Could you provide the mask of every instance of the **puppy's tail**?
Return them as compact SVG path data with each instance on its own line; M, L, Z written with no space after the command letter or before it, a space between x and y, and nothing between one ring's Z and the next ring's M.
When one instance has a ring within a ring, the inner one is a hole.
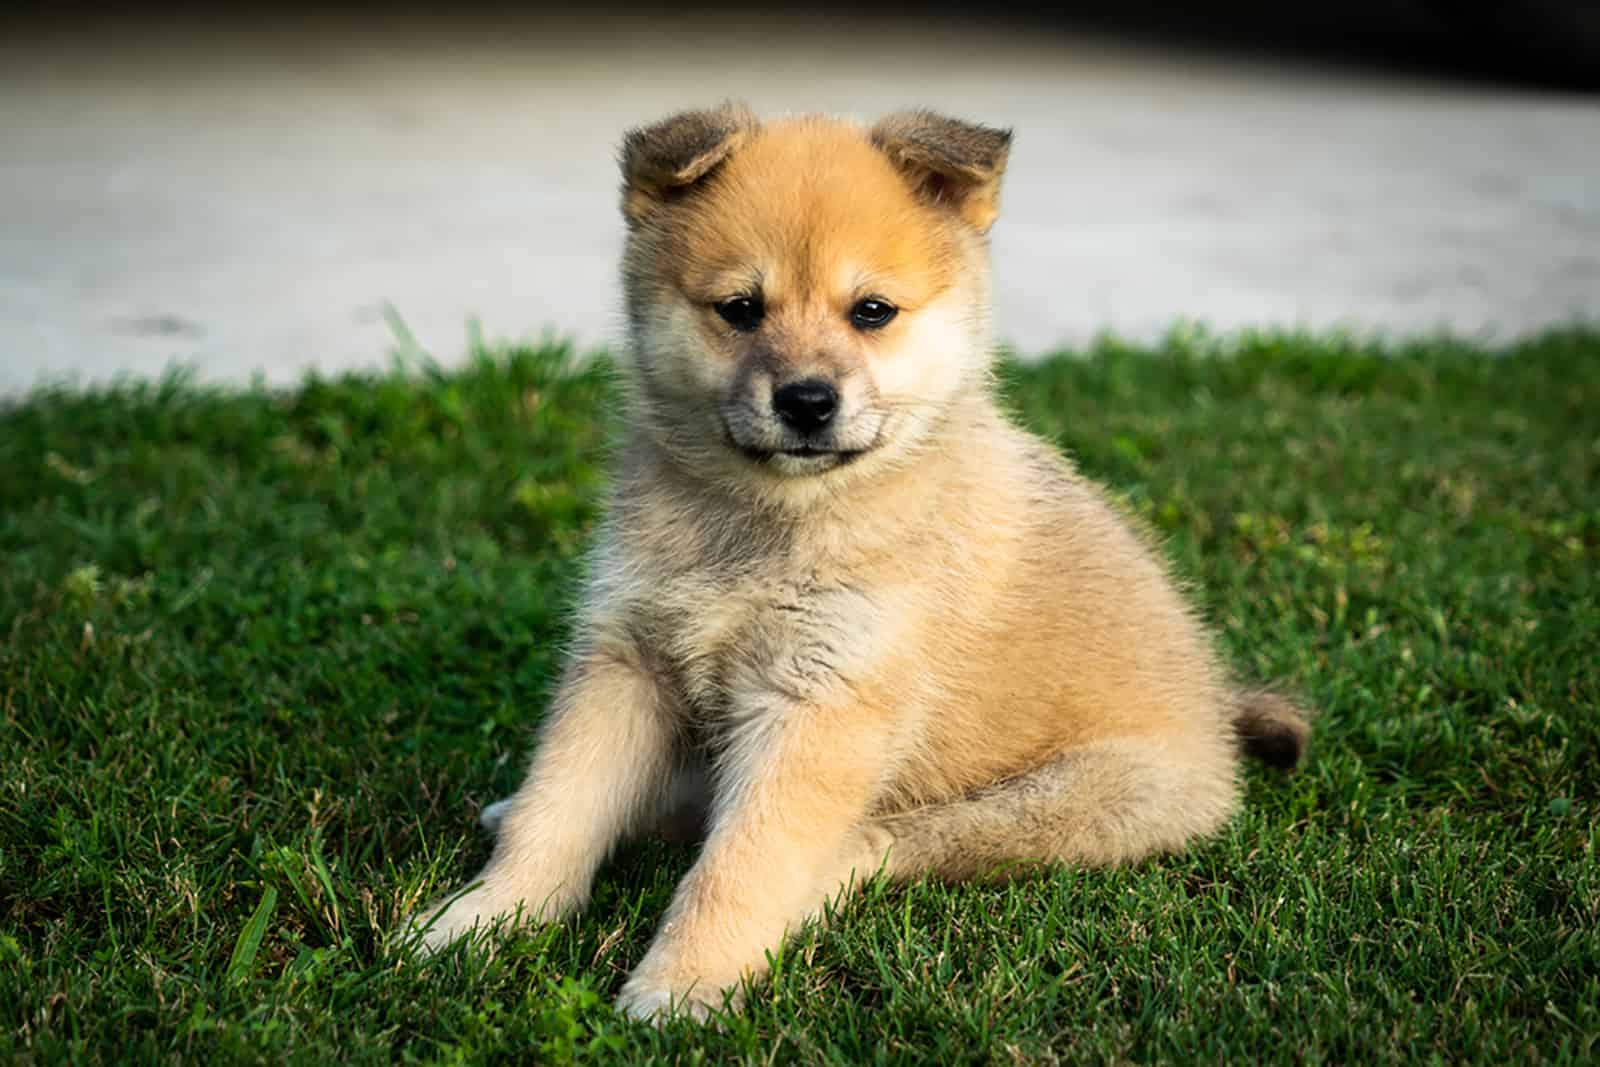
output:
M1279 694L1266 690L1244 690L1236 694L1233 724L1242 751L1274 767L1291 770L1299 765L1310 743L1311 729L1309 714L1295 702Z

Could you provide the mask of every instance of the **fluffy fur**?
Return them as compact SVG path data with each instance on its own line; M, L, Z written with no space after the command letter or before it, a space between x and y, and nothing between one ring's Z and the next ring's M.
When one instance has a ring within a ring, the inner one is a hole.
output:
M476 885L420 920L423 943L433 949L502 918L556 920L581 908L604 856L625 836L704 811L705 842L649 949L621 990L619 1008L641 1018L677 1010L704 1017L828 900L874 876L967 878L1039 863L1116 864L1172 849L1220 827L1234 809L1240 749L1292 767L1309 737L1303 714L1284 697L1237 691L1154 552L1055 449L1008 423L992 399L986 233L995 216L1010 134L923 112L891 116L870 129L812 116L761 124L741 106L679 115L625 139L623 208L629 227L623 288L631 336L631 417L565 674L520 791L485 814L498 843ZM773 412L774 389L804 379L835 387L839 408L822 432L802 439ZM716 308L738 297L758 299L766 312L755 329L734 329ZM870 297L899 309L880 329L853 323L851 310Z

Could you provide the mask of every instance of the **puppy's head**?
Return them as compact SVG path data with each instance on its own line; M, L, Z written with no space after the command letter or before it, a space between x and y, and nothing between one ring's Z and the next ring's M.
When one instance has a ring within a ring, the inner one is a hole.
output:
M836 482L913 453L932 436L954 402L982 386L989 359L986 234L995 217L1010 133L921 112L891 115L869 130L824 118L794 118L763 125L739 105L686 113L628 134L622 149L623 211L630 228L623 281L644 430L679 461L709 477L750 481L769 492L805 494L819 482Z

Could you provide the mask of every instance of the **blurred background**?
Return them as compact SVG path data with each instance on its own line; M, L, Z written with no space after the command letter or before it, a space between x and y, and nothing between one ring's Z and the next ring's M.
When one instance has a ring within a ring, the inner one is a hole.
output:
M89 382L189 363L203 380L292 382L306 369L381 365L398 346L423 349L446 363L466 352L471 323L491 342L561 335L588 347L617 338L615 274L621 239L614 151L624 127L735 96L765 113L817 109L869 118L887 109L926 105L1017 131L994 248L997 322L1002 341L1030 355L1106 333L1148 342L1181 320L1224 331L1248 327L1348 328L1367 335L1410 336L1443 330L1500 340L1600 314L1600 7L1594 0L1405 0L1312 5L1225 2L1176 6L1128 3L991 3L922 8L815 6L802 13L700 4L670 11L578 4L562 12L458 3L435 10L11 4L0 17L0 393L15 393L43 379Z

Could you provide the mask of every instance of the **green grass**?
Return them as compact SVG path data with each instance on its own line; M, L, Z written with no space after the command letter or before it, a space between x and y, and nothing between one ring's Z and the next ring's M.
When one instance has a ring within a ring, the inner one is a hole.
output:
M206 389L182 382L38 392L0 414L0 1058L28 1062L674 1059L827 1062L1586 1060L1600 1054L1600 334L1567 331L1497 353L1445 342L1382 350L1331 338L1246 336L1223 343L1181 334L1153 353L1114 346L1003 373L1012 404L1159 531L1242 675L1286 681L1324 709L1309 766L1290 780L1251 769L1246 810L1224 834L1180 856L1104 873L1065 870L999 887L876 889L828 930L805 935L725 1031L627 1025L608 1006L692 854L654 842L628 848L607 868L583 920L519 936L490 954L412 963L389 943L400 916L474 872L489 848L473 821L479 805L512 789L549 689L579 564L604 484L604 415L615 402L603 368L574 372L558 350L483 355L458 372L313 380L287 393Z

